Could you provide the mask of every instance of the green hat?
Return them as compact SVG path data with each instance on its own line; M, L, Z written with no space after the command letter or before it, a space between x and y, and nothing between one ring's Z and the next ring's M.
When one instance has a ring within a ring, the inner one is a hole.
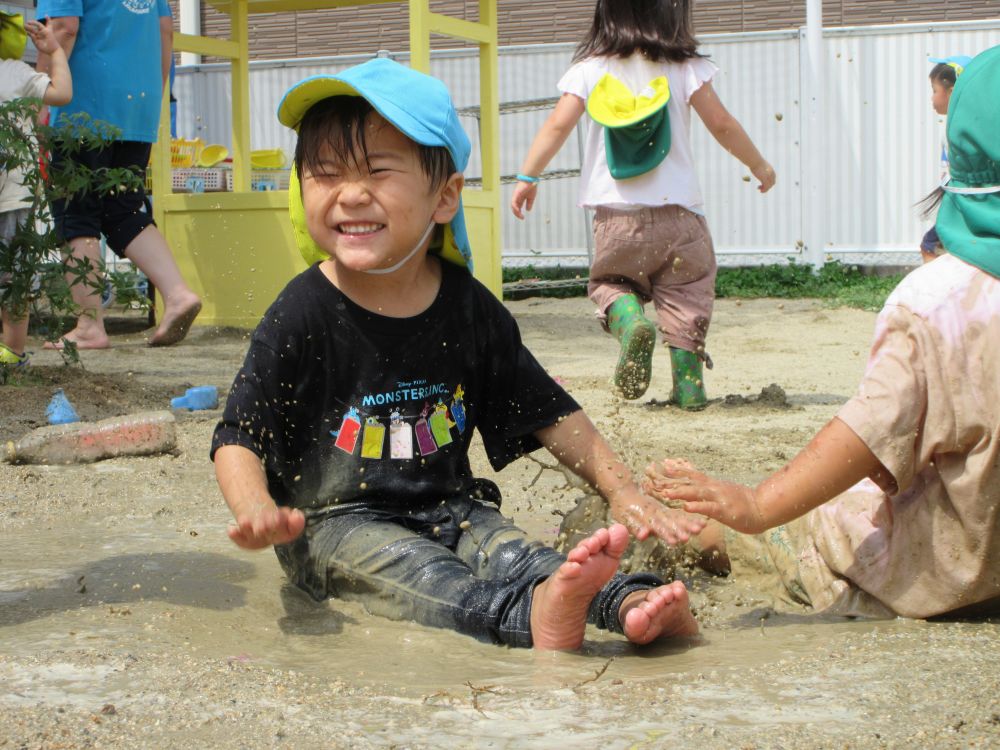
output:
M22 58L26 47L27 35L24 26L24 19L22 14L0 12L0 59L11 59L18 60Z
M670 97L669 81L664 75L654 79L636 95L627 86L609 73L604 75L589 95L587 102L587 111L591 118L605 128L605 146L607 163L612 177L619 180L635 177L650 171L665 159L670 149L671 139L668 104Z
M949 105L947 132L951 176L943 186L945 193L936 221L936 228L946 251L1000 279L1000 134L1000 46L996 46L975 57L957 80Z

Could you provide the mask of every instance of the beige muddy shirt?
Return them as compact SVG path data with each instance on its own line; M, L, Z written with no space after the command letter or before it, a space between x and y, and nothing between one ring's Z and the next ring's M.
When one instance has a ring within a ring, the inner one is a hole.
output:
M911 273L893 292L879 316L866 372L858 392L837 414L858 435L895 478L896 488L885 488L889 494L863 490L862 485L812 512L807 519L816 549L835 574L842 575L902 616L929 617L1000 596L1000 281L954 256L945 255Z

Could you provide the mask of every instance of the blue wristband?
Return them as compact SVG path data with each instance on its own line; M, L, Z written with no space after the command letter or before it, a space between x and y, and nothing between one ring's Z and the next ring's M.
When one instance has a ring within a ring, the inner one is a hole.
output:
M540 177L529 176L518 173L515 177L517 181L523 182L531 184L536 184L540 181Z

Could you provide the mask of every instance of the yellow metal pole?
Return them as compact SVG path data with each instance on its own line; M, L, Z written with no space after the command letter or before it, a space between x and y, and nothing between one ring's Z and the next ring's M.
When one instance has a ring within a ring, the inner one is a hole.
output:
M232 113L233 172L233 192L248 192L251 186L250 159L250 117L249 84L248 0L232 0L229 11L231 26L231 40L237 46L237 54L231 61Z
M479 270L480 279L499 297L502 287L500 228L499 107L497 23L497 0L479 0L479 22L489 31L490 39L479 44L481 141L482 188L491 207L490 218L490 241L485 255L488 268Z
M430 73L430 33L431 13L428 0L409 0L410 67L426 73Z

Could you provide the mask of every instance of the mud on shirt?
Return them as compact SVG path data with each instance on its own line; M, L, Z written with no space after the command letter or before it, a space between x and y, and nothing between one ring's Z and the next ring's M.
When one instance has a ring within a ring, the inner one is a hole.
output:
M514 318L491 293L463 269L442 262L442 281L438 296L425 312L410 318L390 318L362 309L339 291L315 265L291 281L268 310L252 337L251 347L233 385L222 417L213 437L212 454L224 444L242 445L263 458L271 496L280 504L312 510L350 501L397 507L424 504L471 489L474 481L467 454L474 431L479 430L491 465L499 470L521 455L541 447L532 434L580 408L546 372L523 344Z

